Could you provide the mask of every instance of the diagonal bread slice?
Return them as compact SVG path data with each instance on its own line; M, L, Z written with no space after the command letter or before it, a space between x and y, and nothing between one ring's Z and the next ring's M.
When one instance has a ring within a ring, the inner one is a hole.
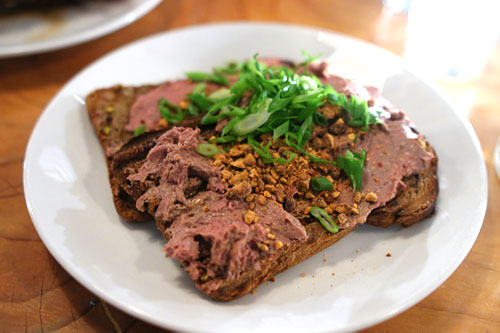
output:
M146 184L132 186L127 179L129 175L136 173L143 164L148 153L154 145L156 140L165 130L149 132L136 137L123 129L128 120L129 109L138 96L151 90L155 86L129 87L116 86L111 88L98 90L87 97L88 112L101 144L106 153L110 180L115 206L119 215L127 221L138 222L152 219L155 209L145 212L138 211L135 206L137 199L148 189ZM335 234L330 234L317 222L306 221L305 228L308 234L306 241L293 243L284 247L272 256L260 262L259 268L246 271L236 278L225 278L217 289L206 290L201 280L194 281L198 288L214 299L223 300L232 300L244 295L265 281L273 279L275 275L297 264L341 239L357 227L355 225L344 229ZM429 216L434 212L438 188L436 172L437 168L437 159L431 145L426 142L426 149L434 158L427 169L403 178L404 186L401 186L396 196L384 205L372 211L367 220L368 224L380 227L386 227L397 224L407 227ZM196 118L187 118L191 120L181 125L194 128L200 121ZM158 226L163 235L168 238L165 225L159 223Z
M338 241L355 229L357 225L348 227L334 234L330 234L317 221L304 220L304 225L308 238L303 242L294 242L260 261L257 269L246 270L236 278L223 278L218 288L206 288L203 281L199 279L194 280L196 286L210 297L219 300L231 300L241 297L258 286L265 281L274 279L275 275L301 262ZM426 150L434 157L427 169L403 178L403 184L396 196L385 205L376 209L368 216L367 223L379 227L387 227L397 224L407 227L431 215L434 211L438 188L436 172L437 168L437 159L431 146L426 143ZM132 205L147 189L147 184L142 188L140 183L132 186L126 178L130 175L136 173L142 165L148 152L154 144L154 140L164 132L160 131L135 138L125 145L114 157L110 172L113 176L113 186L119 189L128 196L128 200ZM167 225L158 222L158 227L168 242L169 239ZM150 214L154 216L156 205L148 206Z

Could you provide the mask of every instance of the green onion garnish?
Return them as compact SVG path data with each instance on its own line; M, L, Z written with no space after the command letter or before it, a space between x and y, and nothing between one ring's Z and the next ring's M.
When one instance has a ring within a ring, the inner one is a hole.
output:
M277 127L273 129L273 140L276 140L287 133L289 131L289 127L290 121L288 120L286 121Z
M222 88L220 89L215 91L208 96L208 98L214 101L215 101L231 97L232 95L229 89L227 88Z
M350 116L348 123L348 125L355 127L362 127L362 130L368 131L370 124L376 124L381 122L378 117L382 111L374 111L369 108L366 101L361 101L354 95L348 100L346 96L335 91L331 91L327 96L328 100L333 104L339 105L343 107Z
M289 159L280 158L276 158L272 157L272 155L268 150L272 142L270 142L265 146L264 146L260 143L254 140L249 138L248 142L252 147L260 156L261 157L263 162L266 163L272 163L287 164L291 162L295 157L298 154L287 152L285 152L289 155Z
M206 111L212 106L211 102L208 98L204 93L196 93L192 92L191 94L187 95L187 98L201 109L201 110Z
M146 133L146 129L147 129L145 125L144 124L139 126L134 130L134 136L137 136L144 133L145 131Z
M381 122L378 118L380 112L368 107L367 103L356 96L349 97L338 92L329 85L323 85L318 77L308 72L309 64L319 58L303 51L306 60L294 68L283 66L267 66L257 61L257 54L249 61L220 68L214 68L212 73L190 72L185 74L193 81L200 82L187 97L190 102L185 112L166 102L162 102L161 114L172 123L180 122L185 115L194 116L202 112L201 125L215 124L222 120L227 120L220 137L209 142L225 144L239 142L246 140L262 158L264 163L288 163L296 154L289 154L288 158L273 158L268 148L253 139L262 134L272 133L274 140L285 137L285 144L310 158L312 162L334 164L340 163L356 189L361 187L363 161L354 154L334 160L326 160L313 155L306 150L306 146L315 125L326 127L329 123L319 108L327 102L341 106L348 116L348 125L358 127L365 131L369 130L369 125ZM229 82L226 75L238 75L238 79L232 86L219 89L207 96L206 91L206 81L228 86ZM250 101L244 103L242 108L241 101L250 97Z
M224 152L216 146L212 144L208 143L201 143L199 144L198 145L196 151L203 156L212 157L217 154L222 153Z
M199 114L198 109L195 105L191 104L188 104L188 106L187 111L188 115L193 116L198 116Z
M327 178L323 177L315 177L311 178L311 185L314 190L319 191L331 190L334 188L333 185Z
M204 81L209 81L222 85L228 85L229 81L223 76L219 74L213 74L198 72L189 72L185 74L188 78L195 82Z
M349 150L347 150L344 157L340 156L337 157L337 165L340 169L344 171L350 179L352 184L355 191L362 189L363 169L364 162L365 162L366 153L362 148L361 153L354 153Z
M185 118L183 110L179 107L171 103L164 98L161 98L159 101L158 106L161 116L171 123L174 124L181 122Z
M233 136L228 136L230 135L226 136L225 136L217 138L210 140L210 142L220 143L223 144L232 142L236 140L237 138Z
M266 110L257 113L248 115L239 121L234 125L232 129L232 133L237 136L241 137L253 132L267 121L270 115Z
M319 220L320 224L328 231L331 233L336 233L340 230L335 222L324 209L317 207L311 207L311 209L310 214Z

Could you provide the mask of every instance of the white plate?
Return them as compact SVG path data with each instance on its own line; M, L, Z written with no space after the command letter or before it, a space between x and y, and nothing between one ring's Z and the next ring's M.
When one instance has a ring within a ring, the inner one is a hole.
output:
M27 205L39 235L51 253L68 272L95 294L131 315L163 327L193 332L202 331L233 332L349 331L364 328L394 316L423 299L447 279L463 260L473 244L482 225L487 199L486 173L478 140L469 123L459 117L436 89L402 66L399 58L371 45L319 29L274 24L233 23L193 27L159 34L123 47L95 62L70 81L49 104L35 127L26 154L24 180ZM354 64L376 68L379 75L386 75L384 96L405 110L434 146L438 154L440 189L437 213L431 218L408 229L395 227L384 230L364 225L327 250L277 276L276 282L260 286L257 293L229 303L213 302L197 291L190 279L173 260L165 259L162 250L164 242L153 223L127 224L118 217L113 206L104 157L86 113L83 97L94 89L119 83L136 84L156 82L181 77L187 70L206 70L230 60L243 60L258 52L262 55L302 59L300 49L330 55L338 49L341 55L352 52Z
M102 3L90 3L65 7L61 9L53 9L46 11L0 15L0 58L5 57L24 55L39 53L70 46L88 41L103 36L130 24L144 15L159 4L162 0L121 0L116 2Z

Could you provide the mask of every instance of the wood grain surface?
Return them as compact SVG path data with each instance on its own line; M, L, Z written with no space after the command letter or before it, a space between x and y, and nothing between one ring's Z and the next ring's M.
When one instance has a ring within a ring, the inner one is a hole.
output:
M380 45L400 55L404 45L404 31L407 19L404 14L395 15L388 20L382 11L381 2L376 0L318 0L314 1L294 0L269 1L169 0L135 23L108 36L70 48L40 55L0 60L0 332L78 331L99 332L121 331L134 332L153 332L161 330L135 319L104 303L69 276L51 256L40 240L32 224L25 204L22 182L22 167L25 149L32 129L47 103L68 80L87 65L108 52L131 41L158 32L195 24L218 21L247 20L288 22L326 28L357 37ZM472 82L460 83L442 82L459 106L468 116L481 141L489 176L489 200L487 213L481 233L471 252L453 275L431 295L405 312L365 332L500 332L500 182L495 173L492 158L493 149L500 132L500 43L496 48L482 76Z

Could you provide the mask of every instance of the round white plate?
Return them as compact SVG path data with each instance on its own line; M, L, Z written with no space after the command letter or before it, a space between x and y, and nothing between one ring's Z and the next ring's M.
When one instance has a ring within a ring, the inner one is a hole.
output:
M487 187L485 167L477 138L469 123L459 117L436 89L405 68L397 57L374 46L327 31L303 27L273 24L233 23L192 27L156 35L123 47L95 62L72 79L49 104L35 127L26 154L24 180L26 201L38 233L51 253L68 272L95 294L131 315L163 327L192 332L204 331L215 332L316 332L357 330L377 323L396 315L426 297L449 277L469 252L481 227L487 203ZM276 282L263 284L256 293L228 303L215 302L202 295L175 261L165 258L162 249L164 242L153 223L127 224L119 218L113 206L104 157L86 113L84 97L94 89L119 83L136 85L180 78L187 70L207 70L231 60L247 59L257 52L264 56L275 56L301 60L301 49L329 56L337 51L343 60L352 59L351 68L376 68L379 77L385 77L384 96L407 112L421 132L426 135L435 148L439 159L440 190L437 213L433 217L405 230L396 226L385 230L364 225L327 250L277 276Z
M162 0L121 0L104 3L90 3L43 11L8 14L0 15L0 58L32 54L44 52L70 46L88 41L110 33L130 24L144 15L159 4Z

